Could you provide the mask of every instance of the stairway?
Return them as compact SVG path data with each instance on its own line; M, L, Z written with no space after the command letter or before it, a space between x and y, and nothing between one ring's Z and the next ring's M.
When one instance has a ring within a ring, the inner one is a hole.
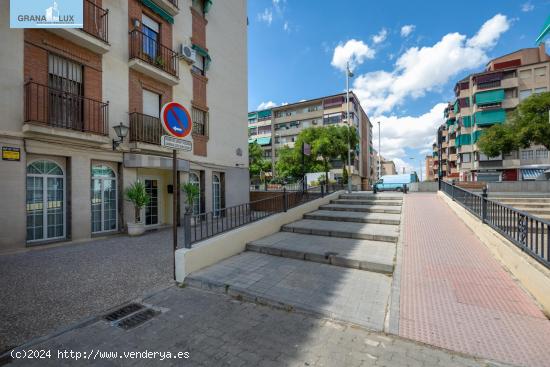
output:
M247 244L246 251L205 269L190 274L185 280L188 285L227 293L235 297L284 308L302 311L358 324L376 330L383 330L388 300L390 295L393 270L401 216L402 194L376 194L362 192L341 195L330 203L304 215L303 219L282 226L281 231Z
M550 220L550 197L546 196L540 196L540 197L533 195L527 196L523 196L519 194L516 196L500 196L488 197L491 199L525 212L529 213L535 216L546 220Z

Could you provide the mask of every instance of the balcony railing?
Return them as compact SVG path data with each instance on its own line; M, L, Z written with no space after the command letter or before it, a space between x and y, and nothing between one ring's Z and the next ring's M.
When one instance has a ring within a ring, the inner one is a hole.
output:
M178 77L179 71L179 64L176 52L169 48L161 44L156 40L146 35L138 29L135 29L130 32L130 59L136 58L145 62L173 76Z
M163 129L159 118L135 112L129 114L130 132L130 142L140 142L158 145L161 143L161 137L163 134Z
M48 126L105 135L108 133L107 127L108 119L108 103L99 101L76 94L70 93L56 89L31 81L25 83L25 105L24 116L25 122L31 122L48 125Z
M82 30L87 33L107 43L108 43L108 11L98 6L89 0L84 0L83 7L84 18L83 22L83 26Z

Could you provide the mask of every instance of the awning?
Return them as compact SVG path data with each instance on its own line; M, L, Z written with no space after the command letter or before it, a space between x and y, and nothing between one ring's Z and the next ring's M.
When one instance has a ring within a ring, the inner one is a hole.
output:
M545 172L545 169L521 169L522 176L523 180L536 180L536 178Z
M149 8L154 12L167 21L172 24L174 23L174 18L167 12L156 4L151 0L140 0L142 4L143 4Z
M269 145L271 142L271 137L261 137L257 139L258 144L261 145Z
M210 10L212 6L212 0L205 0L204 3L204 7L203 9L205 14L207 14Z
M550 16L548 16L542 29L541 30L541 31L535 42L537 45L543 41L550 31Z
M195 44L193 44L192 47L197 53L205 58L205 67L207 70L210 63L212 60L207 51L201 47Z
M249 145L251 143L254 143L256 140L256 138L249 138L248 141Z

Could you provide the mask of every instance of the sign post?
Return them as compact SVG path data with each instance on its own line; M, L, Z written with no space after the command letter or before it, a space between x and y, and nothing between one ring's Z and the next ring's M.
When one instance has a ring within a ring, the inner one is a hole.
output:
M173 278L176 279L175 252L177 249L177 201L179 190L177 186L177 177L178 173L177 168L177 150L189 151L192 150L192 142L188 140L183 140L189 135L192 130L192 121L187 109L177 102L169 102L162 107L161 114L161 118L163 129L170 135L163 135L161 138L161 145L167 147L172 148L172 154L173 162L172 166L173 184Z

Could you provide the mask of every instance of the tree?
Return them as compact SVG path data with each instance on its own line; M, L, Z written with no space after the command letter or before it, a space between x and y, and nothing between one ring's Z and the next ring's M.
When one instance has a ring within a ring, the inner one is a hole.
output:
M307 142L311 147L311 155L304 157L305 172L325 172L325 181L328 181L328 172L331 168L330 161L340 158L347 162L347 149L348 145L347 140L348 134L351 134L351 143L353 148L357 143L357 137L354 127L348 130L348 126L328 126L326 127L313 127L302 130L296 139L294 148L285 147L277 152L279 156L277 163L277 171L280 176L298 178L302 176L302 144Z
M514 111L509 114L506 121L503 125L495 125L485 130L478 142L481 151L490 157L496 156L500 154L505 154L520 148L526 148L533 144L542 145L550 150L550 125L549 120L550 98L550 92L533 95L521 102Z
M256 142L252 142L254 143L249 143L249 165L250 177L256 177L260 176L261 172L271 171L271 161L264 158L264 153L262 147Z

